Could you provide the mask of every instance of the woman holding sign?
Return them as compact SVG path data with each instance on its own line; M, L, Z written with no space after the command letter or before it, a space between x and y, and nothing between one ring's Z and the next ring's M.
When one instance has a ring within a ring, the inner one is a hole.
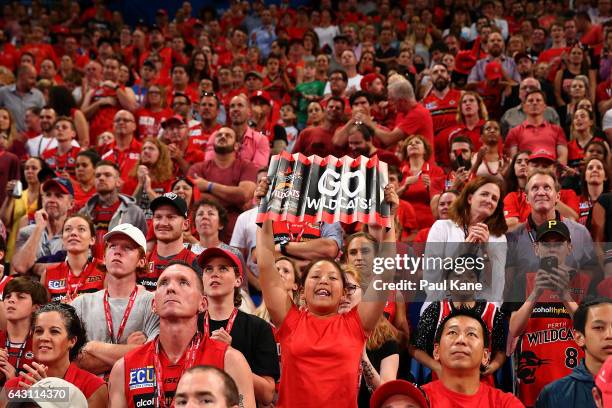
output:
M278 407L283 408L299 406L316 408L332 406L339 408L354 408L357 400L357 387L359 376L359 365L367 335L373 331L383 311L388 292L384 290L376 291L371 283L361 303L346 313L339 315L338 310L346 290L346 279L339 265L333 260L322 259L314 260L306 267L301 278L301 288L306 308L298 309L287 292L285 284L274 264L274 246L272 224L268 219L257 232L257 255L262 293L273 323L278 329L277 337L283 353ZM389 184L385 189L385 201L391 205L391 218L395 215L398 199L393 187ZM385 235L385 241L395 250L395 234L393 224ZM270 183L263 179L258 186L257 196L266 195ZM388 270L373 282L390 281L395 270Z
M476 290L475 297L499 304L502 302L505 279L506 241L505 233L507 230L501 198L502 188L502 181L492 176L481 176L467 183L458 198L452 204L449 211L449 219L436 221L429 232L425 252L425 259L443 260L443 265L440 269L440 262L430 262L424 270L423 277L427 287L420 286L426 291L428 301L442 300L451 283L443 280L444 270L466 266L458 264L468 255L474 255L485 272L480 281L482 287Z

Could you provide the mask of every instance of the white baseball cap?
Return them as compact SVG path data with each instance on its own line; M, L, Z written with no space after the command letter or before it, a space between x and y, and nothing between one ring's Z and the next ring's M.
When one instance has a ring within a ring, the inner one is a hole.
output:
M56 391L55 401L36 401L37 405L43 408L87 408L88 404L87 400L82 391L78 389L75 385L60 378L52 377L47 377L39 381L32 386L32 389L37 388L44 390L48 390L51 389Z
M142 231L130 224L124 223L116 226L109 232L105 234L103 238L106 243L109 239L113 236L121 234L127 236L142 248L145 253L146 253L147 244L145 236Z

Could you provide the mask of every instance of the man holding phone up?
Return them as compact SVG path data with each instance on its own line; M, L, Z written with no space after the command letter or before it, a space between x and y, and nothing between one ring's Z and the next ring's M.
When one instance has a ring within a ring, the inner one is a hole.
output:
M594 265L593 243L586 229L572 220L564 219L555 210L555 204L559 199L558 184L553 173L536 169L528 179L526 187L527 199L532 209L527 222L508 235L509 250L506 273L509 289L502 310L510 315L509 340L513 340L512 348L518 343L516 354L518 365L517 373L519 396L527 407L533 406L543 386L568 374L578 364L583 353L575 342L572 330L572 314L577 309L577 304L586 294L591 278L586 272Z

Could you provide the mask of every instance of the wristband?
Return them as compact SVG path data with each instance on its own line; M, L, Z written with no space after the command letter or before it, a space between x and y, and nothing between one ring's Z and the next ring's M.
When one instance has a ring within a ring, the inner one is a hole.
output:
M209 181L207 188L207 192L210 193L212 192L213 186L214 183L210 182Z

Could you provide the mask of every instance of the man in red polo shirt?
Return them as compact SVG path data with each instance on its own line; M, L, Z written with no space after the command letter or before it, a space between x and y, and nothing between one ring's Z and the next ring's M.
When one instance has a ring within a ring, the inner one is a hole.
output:
M299 134L293 149L292 153L301 153L307 156L314 155L325 157L328 155L334 155L337 150L332 143L334 132L342 122L342 117L344 110L344 99L340 97L332 96L329 100L325 108L325 115L323 123L319 126L306 128Z
M451 89L450 84L450 74L445 64L437 63L431 67L431 76L432 86L422 100L422 103L431 114L433 122L433 128L434 134L438 134L441 130L457 124L456 118L461 92L456 89Z
M434 146L434 141L433 122L430 112L422 105L417 102L415 96L413 86L407 81L398 81L388 86L388 97L389 103L398 113L396 120L396 126L393 130L389 131L378 128L374 128L377 137L382 141L385 146L395 146L399 141L404 140L407 136L415 134L420 134L429 142L430 146ZM429 161L434 162L433 151Z
M541 150L545 150L551 152L555 152L555 160L566 166L568 157L567 140L562 129L558 125L551 124L544 119L544 110L546 109L545 94L540 90L533 90L527 94L523 109L527 116L525 122L509 131L506 140L505 146L510 156L514 156L518 151L527 150L534 152Z
M115 139L112 143L102 146L100 153L102 159L117 164L119 167L122 179L126 180L131 170L138 162L142 145L138 142L135 136L136 126L135 118L132 113L126 110L120 110L115 115L113 121L113 131Z

